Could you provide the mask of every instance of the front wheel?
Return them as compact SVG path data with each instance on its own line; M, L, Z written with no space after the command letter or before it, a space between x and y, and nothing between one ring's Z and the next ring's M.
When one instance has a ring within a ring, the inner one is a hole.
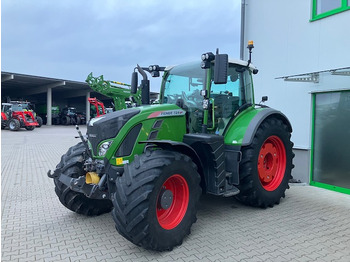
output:
M200 177L197 171L197 167L188 156L176 152L162 150L148 151L144 154L140 156L136 156L134 161L130 165L126 165L124 174L116 180L116 192L112 195L112 199L114 206L112 213L118 232L131 242L144 248L161 251L166 250L172 250L174 246L180 245L186 235L190 234L190 229L192 225L196 220L197 203L201 194L200 181Z
M99 215L109 212L112 208L112 204L110 200L91 199L87 197L83 194L72 190L64 184L60 182L58 178L54 178L55 187L55 191L61 203L67 208L74 212L88 216L92 216ZM60 163L58 164L56 168L61 170L62 174L66 175L73 178L77 178L85 174L83 167L84 159L86 150L84 144L81 142L76 145L71 147L66 154L62 156Z
M71 120L70 117L66 116L63 116L61 119L62 126L63 125L70 125L71 124Z
M293 143L290 141L291 133L286 125L280 119L270 118L263 122L258 129L251 145L242 148L242 160L240 164L240 183L239 188L241 193L235 197L245 204L266 208L279 203L281 198L285 197L285 191L289 188L288 181L292 178L291 171L293 167L292 160L294 156L292 149Z
M20 128L20 121L17 119L11 119L9 122L9 130L14 131L18 131Z

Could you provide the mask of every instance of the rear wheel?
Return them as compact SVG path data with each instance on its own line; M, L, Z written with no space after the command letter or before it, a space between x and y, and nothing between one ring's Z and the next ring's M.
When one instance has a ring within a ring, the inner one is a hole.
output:
M68 187L59 181L58 178L54 178L55 187L55 191L61 203L67 208L79 214L83 214L88 216L92 216L99 215L105 213L110 212L113 206L111 201L109 200L92 199L85 196L84 194L73 191ZM70 148L66 154L62 156L60 163L55 167L61 169L61 173L73 178L76 178L85 174L83 167L85 151L86 150L84 144L81 142L76 145Z
M285 196L285 191L289 188L288 181L292 178L291 171L293 167L292 160L294 156L292 149L293 144L290 140L291 133L286 125L279 119L270 118L264 121L258 129L251 145L246 147L242 148L242 160L240 164L240 183L239 188L241 193L235 197L246 204L266 208L279 203L281 198Z
M18 131L20 128L20 121L17 119L12 119L10 120L8 126L9 124L9 129L12 131Z
M158 150L154 151L148 151L144 154L140 156L136 156L134 161L130 165L126 165L124 174L116 180L116 192L112 194L112 199L114 206L112 213L118 232L126 238L135 244L145 248L159 251L166 250L171 250L175 246L180 245L186 235L190 234L190 229L192 225L196 220L196 207L201 193L200 182L200 177L197 171L197 167L188 156L175 152L169 151Z

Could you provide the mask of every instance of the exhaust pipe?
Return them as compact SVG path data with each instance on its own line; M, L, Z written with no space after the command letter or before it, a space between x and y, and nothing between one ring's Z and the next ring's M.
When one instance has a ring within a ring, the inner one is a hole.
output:
M85 180L86 184L98 184L100 180L100 178L96 172L87 172L86 175Z

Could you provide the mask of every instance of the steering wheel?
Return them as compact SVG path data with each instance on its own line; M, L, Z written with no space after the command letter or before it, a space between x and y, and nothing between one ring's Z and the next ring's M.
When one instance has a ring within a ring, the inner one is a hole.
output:
M188 100L187 94L183 91L182 92L182 98L185 99L183 100L187 102Z

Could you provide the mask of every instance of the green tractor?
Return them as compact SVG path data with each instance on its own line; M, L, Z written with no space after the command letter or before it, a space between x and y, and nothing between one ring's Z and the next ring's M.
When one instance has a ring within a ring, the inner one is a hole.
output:
M135 93L138 85L138 72L143 76L140 86L143 106L117 111L91 120L87 128L87 140L78 132L82 141L68 150L62 157L54 172L49 171L48 176L54 179L56 194L63 205L74 212L90 216L99 215L111 211L118 232L129 241L144 248L158 251L169 250L180 244L189 233L192 225L196 220L197 205L202 193L226 197L234 196L247 205L265 208L278 204L285 194L291 174L293 157L292 148L293 144L290 140L292 129L290 122L281 112L254 102L252 75L258 71L249 61L229 60L227 54L220 54L207 53L202 55L202 62L197 62L168 67L151 66L147 69L137 66L132 76L132 92ZM149 105L149 81L147 77L147 70L153 76L159 76L160 70L164 72L160 93L160 104ZM250 54L253 45L249 44Z

